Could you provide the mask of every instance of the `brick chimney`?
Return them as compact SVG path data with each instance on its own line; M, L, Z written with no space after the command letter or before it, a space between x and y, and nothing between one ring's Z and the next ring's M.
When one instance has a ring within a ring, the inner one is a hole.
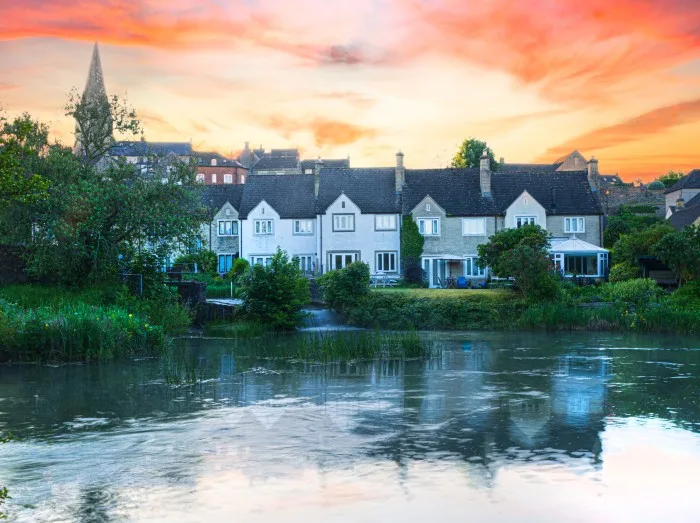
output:
M400 150L396 155L395 180L395 190L397 194L402 192L402 188L404 184L405 180L404 155Z
M480 158L480 188L482 197L490 198L492 196L491 191L491 177L490 162L487 151L485 148Z
M676 201L676 208L679 209L683 209L685 205L685 202L683 198L681 197L679 197Z
M318 197L320 185L320 173L323 166L323 162L320 157L315 160L314 166L314 185L315 197Z
M592 192L598 192L599 188L599 174L598 161L595 157L591 157L588 163L588 181Z

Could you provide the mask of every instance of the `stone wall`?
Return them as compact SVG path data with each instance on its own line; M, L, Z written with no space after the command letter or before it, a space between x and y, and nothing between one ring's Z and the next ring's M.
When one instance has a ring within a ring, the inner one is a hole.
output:
M0 245L0 285L4 285L20 283L25 283L29 280L26 271L26 265L22 257L22 248L16 246L6 245Z
M606 215L611 215L616 213L621 205L632 205L636 204L651 205L657 206L659 215L663 217L665 213L665 203L663 191L653 191L642 187L622 186L617 186L611 185L601 189L600 196L602 206Z

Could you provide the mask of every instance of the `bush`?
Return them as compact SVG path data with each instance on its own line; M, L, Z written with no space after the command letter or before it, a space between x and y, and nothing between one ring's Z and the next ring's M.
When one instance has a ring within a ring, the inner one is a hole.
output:
M250 318L268 325L274 329L289 329L301 324L304 317L301 308L310 301L309 282L302 274L298 265L291 261L286 253L278 248L269 265L254 265L239 278L239 296L243 299L246 312Z
M194 271L194 266L196 263L198 272L201 272L214 275L217 274L217 266L218 262L216 253L208 250L199 250L201 251L180 256L175 260L175 264L182 264L187 266L189 270Z
M368 264L361 262L354 262L342 269L328 272L319 278L318 282L322 290L325 302L333 309L337 311L344 312L355 305L361 297L365 296L369 291L370 270Z
M249 262L244 258L236 258L233 263L232 267L227 276L235 281L250 267Z
M424 277L422 268L420 266L420 260L423 250L425 238L420 233L417 225L411 216L405 216L402 221L401 236L401 245L402 265L404 279L409 283L418 284L422 283Z
M609 273L609 281L614 283L638 278L640 274L639 266L632 265L628 262L624 262L612 266Z
M631 303L638 307L644 307L653 303L657 303L663 294L663 289L657 285L654 280L646 278L640 278L636 279L615 283L611 283L604 286L604 295L611 301L622 303Z
M694 280L680 287L667 298L666 303L670 306L677 309L684 309L700 311L700 280Z

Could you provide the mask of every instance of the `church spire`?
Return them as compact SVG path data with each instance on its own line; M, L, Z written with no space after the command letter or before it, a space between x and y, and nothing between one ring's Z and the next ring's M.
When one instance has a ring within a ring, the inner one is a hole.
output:
M107 97L100 57L98 44L96 41L94 45L88 76L83 94L83 100L98 101L106 101Z

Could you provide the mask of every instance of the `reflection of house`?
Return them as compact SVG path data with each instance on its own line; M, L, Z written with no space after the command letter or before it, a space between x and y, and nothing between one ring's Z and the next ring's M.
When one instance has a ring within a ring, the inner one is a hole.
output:
M588 424L590 418L604 416L607 391L607 382L611 375L611 371L609 359L599 356L565 355L560 358L558 372L553 376L552 393L552 412L567 424L575 426Z
M508 405L508 409L510 417L509 434L520 446L527 448L535 447L546 443L548 436L549 423L552 411L549 397L530 397L532 398L518 399L511 400Z

